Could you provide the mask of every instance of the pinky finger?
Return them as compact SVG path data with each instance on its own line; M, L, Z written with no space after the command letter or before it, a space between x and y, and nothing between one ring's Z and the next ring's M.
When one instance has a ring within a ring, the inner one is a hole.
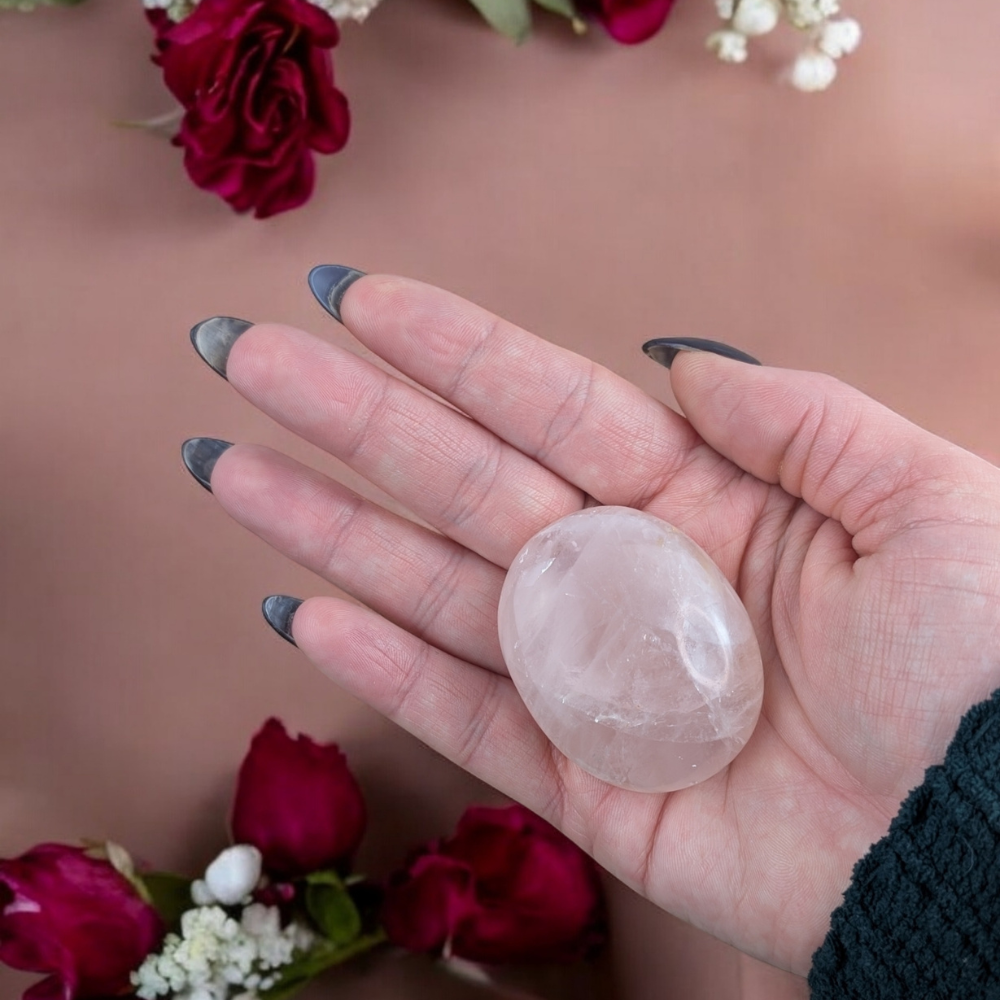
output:
M306 601L296 610L293 622L295 642L312 661L335 682L454 763L543 816L559 798L561 781L552 746L533 720L509 678L469 664L425 642L369 610L336 598L316 597Z

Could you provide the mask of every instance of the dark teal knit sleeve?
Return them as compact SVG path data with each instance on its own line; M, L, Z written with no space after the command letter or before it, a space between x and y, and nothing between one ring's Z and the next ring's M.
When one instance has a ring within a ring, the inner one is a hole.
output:
M814 957L809 979L812 1000L1000 1000L1000 694L997 690L990 699L973 707L964 717L942 764L928 768L923 784L910 793L886 834L855 867L852 882L832 917L831 930Z

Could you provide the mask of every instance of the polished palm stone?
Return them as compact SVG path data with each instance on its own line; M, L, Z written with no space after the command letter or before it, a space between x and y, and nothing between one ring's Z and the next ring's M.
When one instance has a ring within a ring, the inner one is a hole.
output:
M760 714L763 686L761 655L748 614L730 584L705 552L681 531L660 519L634 509L610 506L586 509L556 521L530 539L513 561L501 593L498 619L501 648L511 676L529 711L555 746L584 769L615 786L650 792L673 791L709 778L730 763L748 741Z

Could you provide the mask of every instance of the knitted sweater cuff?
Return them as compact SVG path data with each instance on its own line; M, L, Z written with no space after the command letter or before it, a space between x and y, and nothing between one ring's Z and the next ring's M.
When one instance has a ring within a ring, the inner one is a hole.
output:
M990 699L973 707L964 717L942 764L928 768L923 784L909 794L886 835L857 863L842 905L833 913L830 932L814 956L809 979L812 1000L913 1000L1000 998L1000 689Z

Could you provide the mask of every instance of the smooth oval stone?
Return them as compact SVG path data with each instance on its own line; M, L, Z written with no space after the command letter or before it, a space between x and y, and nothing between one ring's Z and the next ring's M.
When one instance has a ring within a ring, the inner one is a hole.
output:
M554 745L583 769L612 784L639 791L666 792L689 786L718 773L741 751L756 725L762 703L763 677L760 652L749 617L738 596L709 556L682 532L656 517L630 508L609 506L581 510L550 525L530 539L514 560L501 591L498 619L501 648L508 670L529 711Z

